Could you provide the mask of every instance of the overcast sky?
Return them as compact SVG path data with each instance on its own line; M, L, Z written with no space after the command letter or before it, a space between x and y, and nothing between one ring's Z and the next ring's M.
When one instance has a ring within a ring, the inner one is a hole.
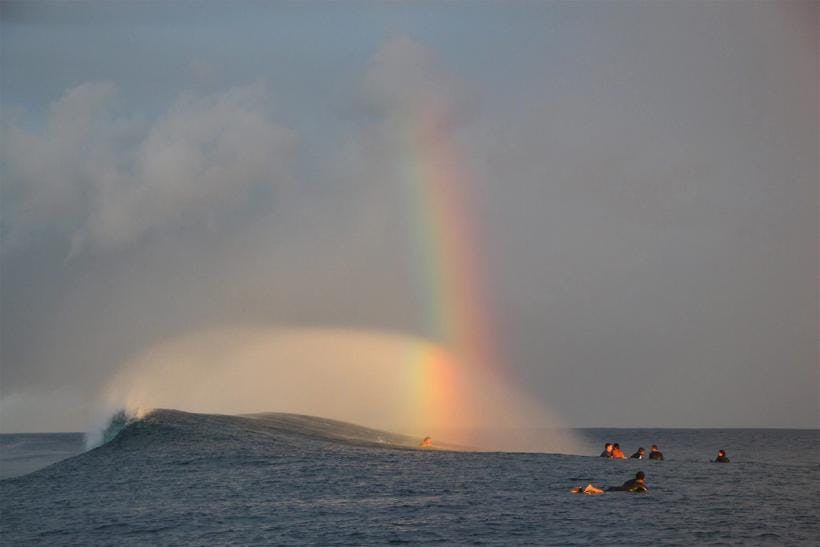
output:
M0 3L2 95L2 356L0 431L82 430L95 397L129 359L164 341L212 329L250 324L297 328L340 328L401 333L433 340L418 290L416 246L408 234L398 150L389 139L396 120L413 117L418 101L440 100L452 113L448 136L461 151L470 189L474 242L486 283L486 299L509 381L575 426L818 427L818 10L817 2L129 2L5 2Z

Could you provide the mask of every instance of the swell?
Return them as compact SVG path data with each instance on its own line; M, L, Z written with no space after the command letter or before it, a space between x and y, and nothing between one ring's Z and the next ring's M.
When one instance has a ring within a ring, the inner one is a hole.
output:
M345 422L311 416L281 413L265 413L246 415L199 414L167 409L156 409L138 417L122 411L116 412L108 421L100 436L102 442L90 449L23 475L12 476L5 480L45 474L56 480L65 480L70 476L105 467L138 467L148 465L147 469L168 470L195 462L204 465L218 464L224 469L253 462L264 462L273 459L309 458L321 453L340 453L352 450L393 450L430 451L430 448L420 448L421 438L377 430ZM464 447L440 443L432 450L464 450Z
M386 448L418 449L423 439L410 436L378 430L345 422L313 416L273 412L242 415L199 414L167 409L156 409L137 419L130 418L122 412L117 413L106 430L104 446L134 449L146 443L152 444L165 443L167 449L177 444L188 448L197 443L211 444L228 442L235 443L237 449L246 443L289 441L300 438L329 443ZM440 442L435 448L450 450L465 449L459 446Z

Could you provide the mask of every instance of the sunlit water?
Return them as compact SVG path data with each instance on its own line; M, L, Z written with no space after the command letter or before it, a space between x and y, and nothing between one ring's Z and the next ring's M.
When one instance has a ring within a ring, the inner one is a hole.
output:
M0 544L244 544L343 543L356 544L409 543L640 544L672 543L817 544L820 540L817 521L820 472L817 430L580 430L590 454L598 454L605 440L618 441L629 455L638 446L659 445L666 457L665 462L607 460L599 457L542 454L454 452L408 449L416 440L321 420L272 415L266 418L223 417L160 411L127 426L111 443L28 474L0 481ZM82 449L80 435L22 436L0 435L3 476L15 475ZM641 469L646 473L650 491L644 494L610 493L599 496L572 495L568 488L589 483L615 486ZM731 464L710 463L718 447L727 449Z

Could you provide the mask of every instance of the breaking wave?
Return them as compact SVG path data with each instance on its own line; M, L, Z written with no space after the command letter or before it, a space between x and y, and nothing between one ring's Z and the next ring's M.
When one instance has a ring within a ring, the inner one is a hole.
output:
M296 440L389 448L419 448L424 438L383 431L341 421L305 415L272 412L241 415L199 414L167 409L156 409L139 416L124 410L116 411L100 434L97 446L112 445L138 448L140 443L147 439L154 443L160 441L175 445L183 443L187 449L193 449L201 444L203 448L227 440L233 441L238 449L247 444L258 447L263 444L276 451L276 445L293 447ZM432 448L451 450L471 450L467 447L448 443L436 442Z
M125 362L99 395L100 417L108 418L115 408L174 408L196 413L242 415L270 410L301 415L324 416L385 431L395 431L423 438L427 435L490 451L523 451L580 454L580 444L554 413L511 383L497 370L474 364L469 358L427 341L395 333L330 329L285 329L276 327L254 326L209 330L171 338L151 347Z
M106 418L99 420L85 433L86 449L92 449L109 442L115 438L118 434L130 424L138 420L143 416L144 412L140 410L128 409L120 409L113 412L109 412L105 414Z

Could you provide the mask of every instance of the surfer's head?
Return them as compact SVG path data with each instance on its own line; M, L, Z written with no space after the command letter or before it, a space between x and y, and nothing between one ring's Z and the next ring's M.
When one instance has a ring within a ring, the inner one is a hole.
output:
M726 454L725 450L721 449L719 450L718 451L718 457L725 457L726 455Z
M645 475L643 471L638 471L635 476L635 479L641 481L645 480Z

